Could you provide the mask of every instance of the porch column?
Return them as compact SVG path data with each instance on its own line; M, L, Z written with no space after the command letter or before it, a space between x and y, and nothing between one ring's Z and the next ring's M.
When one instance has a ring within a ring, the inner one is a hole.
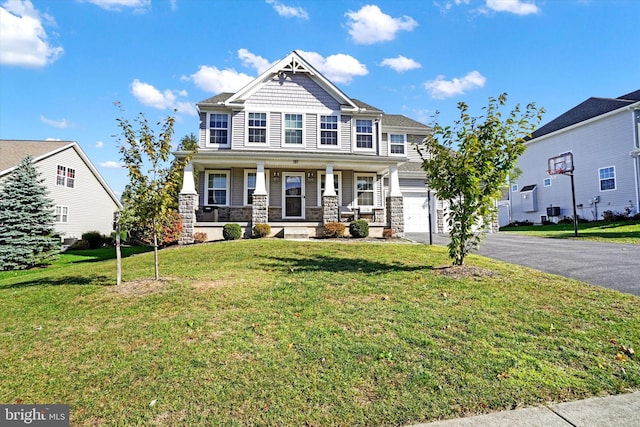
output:
M182 219L182 232L178 243L181 245L187 244L191 244L195 241L193 237L195 228L196 216L195 212L198 208L198 195L195 187L193 171L193 165L190 163L185 166L183 174L183 185L179 195L178 206L179 204L179 213Z
M268 223L268 195L266 189L266 184L264 164L263 162L258 162L256 168L256 184L253 196L252 221L252 227L257 224Z
M389 194L387 198L387 211L389 222L389 226L393 231L395 237L404 237L404 224L403 201L403 197L400 191L398 172L398 167L395 165L390 167L389 172Z
M335 191L334 175L333 170L333 165L327 165L325 172L325 188L322 197L323 219L323 223L335 222L339 222L339 202L338 197Z

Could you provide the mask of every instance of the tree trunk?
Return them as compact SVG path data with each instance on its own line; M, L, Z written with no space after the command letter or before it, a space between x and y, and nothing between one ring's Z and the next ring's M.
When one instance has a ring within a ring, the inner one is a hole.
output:
M160 279L159 272L158 251L158 241L156 227L157 229L157 224L155 220L153 221L154 247L154 262L155 276L155 280L159 280Z

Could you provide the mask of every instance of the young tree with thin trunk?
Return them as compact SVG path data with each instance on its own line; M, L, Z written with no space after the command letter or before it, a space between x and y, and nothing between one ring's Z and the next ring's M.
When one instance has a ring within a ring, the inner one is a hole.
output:
M122 197L124 208L122 212L121 221L124 226L141 227L150 230L151 243L154 248L154 263L155 279L159 281L158 245L163 224L167 224L171 219L172 192L167 184L172 170L169 160L174 129L175 118L170 116L157 124L160 128L160 132L157 137L142 112L134 121L138 123L138 129L134 129L133 125L127 119L120 117L117 121L122 133L119 137L120 149L122 160L128 172L130 182L126 187ZM123 109L120 103L115 104L123 114Z
M473 117L468 114L468 106L463 102L458 103L460 118L454 122L454 126L444 126L437 122L437 114L432 134L426 138L423 145L417 147L423 161L422 167L426 173L428 187L436 191L438 198L449 202L448 222L450 231L449 255L455 265L463 265L466 256L470 250L478 245L484 235L484 227L496 219L496 202L509 173L513 177L516 161L525 149L524 142L541 120L544 109L536 107L534 103L529 103L523 113L518 104L505 116L501 111L507 100L507 94L502 94L497 98L490 98L488 106L483 107L484 116Z

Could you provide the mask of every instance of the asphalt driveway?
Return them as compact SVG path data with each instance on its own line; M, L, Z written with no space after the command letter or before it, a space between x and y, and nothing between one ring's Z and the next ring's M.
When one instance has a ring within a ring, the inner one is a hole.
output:
M491 258L533 268L550 273L572 278L596 285L640 296L640 245L606 243L565 239L540 238L509 233L493 233L486 236L476 253ZM421 243L429 243L429 233L406 233L405 238ZM445 245L449 242L448 235L439 235L433 234L433 243L437 245Z

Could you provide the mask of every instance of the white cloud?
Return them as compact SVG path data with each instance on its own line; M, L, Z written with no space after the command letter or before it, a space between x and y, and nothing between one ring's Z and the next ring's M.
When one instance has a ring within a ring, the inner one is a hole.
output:
M328 79L334 83L350 83L355 76L360 76L368 74L367 68L352 56L344 54L339 54L331 55L325 58L317 52L309 52L298 50L297 52L301 55L308 61L320 72Z
M256 55L252 53L248 50L243 48L238 50L238 58L242 60L243 64L247 66L255 69L260 74L268 69L272 64L266 59L262 57Z
M187 96L186 91L178 91L166 90L162 92L150 84L142 82L136 78L131 85L131 92L138 101L144 105L160 109L177 109L179 113L191 115L197 115L195 108L189 102L178 100L178 96Z
M115 161L106 161L102 162L99 162L98 165L103 168L114 169L118 169L123 167L123 165L122 164Z
M43 67L57 60L65 52L62 47L53 45L49 40L43 25L55 25L54 18L46 14L42 14L34 8L30 0L7 0L0 8L0 38L2 42L2 49L0 49L0 64L30 67Z
M69 127L70 124L67 119L55 120L49 119L42 115L40 115L40 120L44 123L51 126L62 129Z
M287 6L281 3L277 0L266 0L266 3L270 4L277 13L281 16L287 18L294 17L306 20L309 18L308 14L304 8L300 7L295 7Z
M132 8L136 12L144 12L148 11L151 7L151 0L83 0L100 7L106 10L119 11L125 8ZM172 2L172 7L174 5Z
M223 92L236 92L241 88L253 80L255 78L246 74L238 72L233 69L227 69L221 70L214 66L200 66L199 70L195 73L187 77L183 76L183 79L191 79L197 87L208 92L217 94Z
M444 76L440 75L433 80L424 83L425 88L434 99L443 99L462 94L469 90L483 87L487 79L477 71L473 71L461 78L455 78L451 80L445 80Z
M96 148L103 148L104 146L104 142L100 140L96 142L95 147Z
M412 59L400 55L395 58L386 58L382 61L381 66L387 66L393 69L398 72L402 72L414 69L420 68L421 64Z
M418 24L414 19L408 16L403 16L399 18L394 18L382 12L378 6L374 5L366 5L356 12L350 11L345 14L350 19L347 25L349 29L349 33L356 44L373 44L379 42L389 41L394 39L398 31L412 31Z
M522 15L535 14L539 12L539 8L533 3L528 3L521 0L486 0L486 6L487 8L497 12L508 12L513 13L518 15Z

